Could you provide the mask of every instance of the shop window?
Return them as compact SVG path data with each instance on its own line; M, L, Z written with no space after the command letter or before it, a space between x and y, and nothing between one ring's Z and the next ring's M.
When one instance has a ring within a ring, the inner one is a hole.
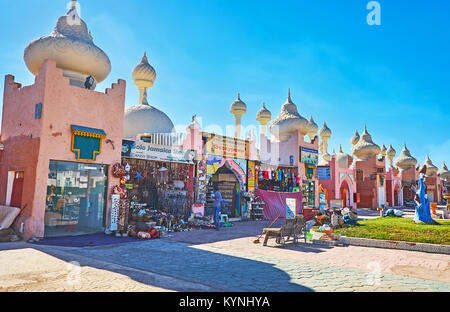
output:
M85 164L81 163L56 161L51 160L49 166L49 171L47 183L47 191L45 217L45 237L53 236L68 235L103 232L104 228L104 215L106 199L107 177L108 167L104 165Z

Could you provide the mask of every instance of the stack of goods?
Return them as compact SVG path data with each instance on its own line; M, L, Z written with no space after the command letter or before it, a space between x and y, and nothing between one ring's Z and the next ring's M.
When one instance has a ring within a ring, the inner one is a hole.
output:
M193 213L189 219L188 218L188 223L190 227L195 228L204 228L206 229L215 228L214 221L212 216L204 217L201 214L197 213Z
M342 208L342 213L343 219L345 224L352 225L356 225L358 217L357 218L357 213L353 211L348 208L344 208L343 210Z
M132 237L136 237L142 239L160 238L160 231L155 228L151 226L143 225L138 223L136 224L130 224L128 227L128 236Z
M173 232L188 231L189 229L188 225L184 219L184 214L176 217L167 213L167 211L153 210L142 208L142 205L134 204L132 209L130 221L130 225L143 225L152 226L162 231L169 232Z

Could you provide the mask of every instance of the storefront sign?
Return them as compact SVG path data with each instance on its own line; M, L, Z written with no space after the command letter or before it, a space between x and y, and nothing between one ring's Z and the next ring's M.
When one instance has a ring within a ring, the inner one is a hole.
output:
M304 147L300 147L300 161L307 164L314 164L314 165L318 163L318 150L316 150Z
M196 151L192 150L184 150L177 147L169 146L163 146L145 142L126 140L122 140L122 157L151 160L160 161L185 163L190 164L194 164L194 160L196 157Z
M331 180L331 171L329 166L319 166L317 167L317 171L318 179L321 180Z
M249 142L247 141L213 134L205 133L202 135L206 137L205 152L208 155L213 155L228 158L249 159Z

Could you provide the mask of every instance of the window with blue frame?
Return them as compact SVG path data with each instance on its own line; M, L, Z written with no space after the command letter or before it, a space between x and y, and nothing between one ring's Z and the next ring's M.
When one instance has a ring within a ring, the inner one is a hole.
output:
M106 134L104 130L74 125L72 125L72 152L74 152L77 160L84 160L95 161L97 156L97 155L101 153L102 139L105 138Z
M35 119L41 119L42 115L42 103L39 103L35 104Z

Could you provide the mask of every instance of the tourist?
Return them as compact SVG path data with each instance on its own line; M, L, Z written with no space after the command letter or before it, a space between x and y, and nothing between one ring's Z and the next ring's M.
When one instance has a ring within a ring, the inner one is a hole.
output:
M214 186L214 194L213 194L215 213L215 218L216 230L220 230L220 222L221 206L222 204L226 204L226 203L222 198L221 192L219 191L217 186Z

